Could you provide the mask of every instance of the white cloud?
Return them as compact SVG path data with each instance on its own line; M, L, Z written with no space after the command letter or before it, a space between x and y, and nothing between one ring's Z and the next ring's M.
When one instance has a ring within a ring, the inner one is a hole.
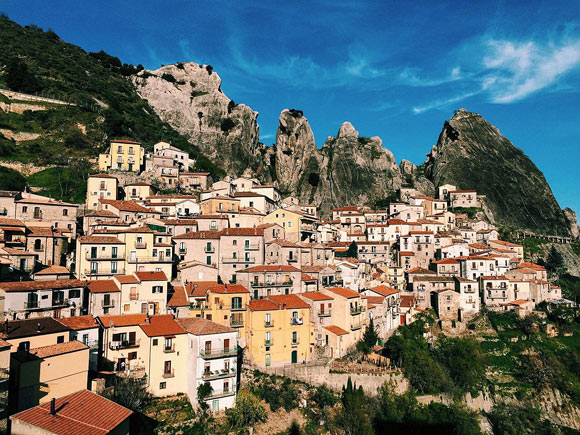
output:
M580 66L580 42L574 41L557 46L550 44L543 47L534 42L516 43L509 41L501 41L491 40L488 45L491 52L483 59L483 64L490 72L486 74L482 86L490 92L491 100L496 103L511 103L522 99L534 93L550 86L567 73Z
M427 111L438 108L444 107L449 105L466 99L479 93L478 91L474 91L476 92L471 92L458 95L453 97L435 100L422 106L413 107L413 114L420 114Z

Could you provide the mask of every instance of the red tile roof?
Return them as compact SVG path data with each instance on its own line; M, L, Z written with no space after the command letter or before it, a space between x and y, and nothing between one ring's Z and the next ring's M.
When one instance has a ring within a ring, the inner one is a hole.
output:
M262 265L258 266L251 267L238 272L300 272L300 270L293 266L289 265Z
M334 299L330 296L320 292L304 292L306 293L301 293L298 295L309 299L315 301L321 301L332 300Z
M334 287L332 288L328 288L328 290L336 294L346 298L348 299L355 298L359 297L359 293L350 289L339 287Z
M264 230L260 228L226 228L221 231L222 236L264 236Z
M121 291L116 282L112 279L105 280L101 280L91 281L88 286L91 293L102 293L119 292Z
M110 433L131 416L132 411L101 396L86 390L82 390L75 393L57 399L55 405L58 411L55 417L50 412L50 403L46 403L15 414L11 418L16 419L45 430L46 432L61 435L97 435Z
M131 326L135 326L144 323L147 317L147 314L127 314L125 315L109 315L99 316L98 319L105 328L108 328L112 326L117 327Z
M190 231L173 237L172 240L191 239L220 239L221 231L202 231L194 232Z
M39 358L47 358L68 353L89 349L87 345L75 340L76 341L72 341L35 348L29 350L29 353Z
M133 275L115 275L114 278L116 280L120 283L123 284L135 284L141 282Z
M0 289L9 292L27 291L47 289L60 289L84 287L87 285L87 281L81 280L46 280L44 281L28 281L6 282L0 283Z
M440 260L431 262L434 264L459 264L457 260L453 258L448 258Z
M253 299L249 301L248 307L250 311L257 311L276 310L278 309L278 305L273 302L270 301L265 299Z
M338 336L345 335L346 335L349 333L343 329L339 327L334 325L329 325L331 326L326 326L323 328Z
M84 236L79 238L80 244L123 244L123 242L116 237L112 236L96 236Z
M194 297L196 298L205 297L209 288L213 286L219 284L215 281L196 281L192 282L186 282L186 292L189 297Z
M175 320L185 331L194 335L206 335L224 333L228 333L235 332L236 330L203 318L181 318Z
M85 315L81 316L77 316L55 319L59 322L64 325L73 330L80 330L94 328L98 328L98 324L95 318L91 315Z
M98 201L102 204L106 204L111 206L121 211L135 212L152 213L153 211L140 205L134 201L112 200L101 199Z
M400 304L401 307L412 307L415 305L416 301L415 297L411 295L401 295L401 299Z
M174 286L174 292L171 297L167 304L168 307L178 307L189 306L189 302L183 286Z
M238 284L216 284L209 287L208 290L215 293L226 294L232 294L249 293L249 290L242 285Z
M277 304L281 307L281 308L285 306L285 308L290 309L294 309L311 308L308 304L295 294L288 295L281 295L269 296L268 299Z
M168 281L167 277L164 272L160 271L156 271L158 272L135 272L135 274L139 280L144 281Z
M399 293L401 291L384 285L380 285L375 287L370 288L370 290L381 295L385 297L388 296Z
M66 267L55 265L46 268L40 271L35 273L35 275L42 275L61 274L70 274L70 272Z
M177 335L185 333L182 327L176 322L171 314L166 315L156 315L149 317L149 323L143 322L140 326L147 336L151 337L160 336Z

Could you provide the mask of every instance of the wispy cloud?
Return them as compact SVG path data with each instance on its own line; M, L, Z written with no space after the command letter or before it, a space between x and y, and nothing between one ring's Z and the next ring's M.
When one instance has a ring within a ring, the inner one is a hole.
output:
M572 41L556 46L552 44L541 46L534 42L516 43L509 41L500 41L492 40L487 43L491 51L483 60L483 64L490 72L485 78L486 89L490 92L491 100L496 103L511 103L522 99L552 85L560 78L572 70L580 66L580 41Z
M433 109L444 107L446 107L454 103L456 103L478 94L479 92L475 91L458 95L453 97L440 99L432 101L422 106L417 106L412 109L414 114L420 114Z
M430 78L420 77L420 71L416 68L406 68L400 73L398 78L400 83L407 86L418 87L431 87L438 86L466 78L462 72L460 66L456 66L449 71L448 75L441 78Z

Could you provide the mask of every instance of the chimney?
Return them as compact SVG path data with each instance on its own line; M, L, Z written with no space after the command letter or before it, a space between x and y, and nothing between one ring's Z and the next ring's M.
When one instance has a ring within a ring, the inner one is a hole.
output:
M41 330L41 325L39 321L37 324L37 332L40 332Z
M54 416L56 415L56 399L54 398L53 397L50 403L50 414Z

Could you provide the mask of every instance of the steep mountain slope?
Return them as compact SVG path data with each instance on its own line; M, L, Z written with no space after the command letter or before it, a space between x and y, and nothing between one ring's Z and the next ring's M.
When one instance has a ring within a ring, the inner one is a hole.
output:
M138 94L148 102L160 117L188 139L230 174L242 174L248 167L255 172L261 172L263 165L264 146L259 143L258 113L243 104L236 104L221 91L221 79L211 66L188 62L174 65L168 65L154 71L143 70L132 78Z
M280 115L276 141L276 174L281 186L285 191L298 197L304 202L314 204L320 207L323 216L328 216L330 211L334 207L351 204L356 205L371 204L389 197L401 187L401 173L392 153L382 146L382 140L377 137L368 138L360 137L358 131L348 122L343 123L335 137L329 137L321 149L317 148L314 142L314 136L308 122L301 111L293 110L284 110Z
M427 156L425 164L425 173L433 182L435 186L447 183L455 184L462 189L474 189L487 197L485 203L490 210L496 222L513 227L526 229L541 233L565 235L570 233L570 224L557 202L542 173L526 155L500 134L499 130L478 114L459 109L445 124L436 145Z

